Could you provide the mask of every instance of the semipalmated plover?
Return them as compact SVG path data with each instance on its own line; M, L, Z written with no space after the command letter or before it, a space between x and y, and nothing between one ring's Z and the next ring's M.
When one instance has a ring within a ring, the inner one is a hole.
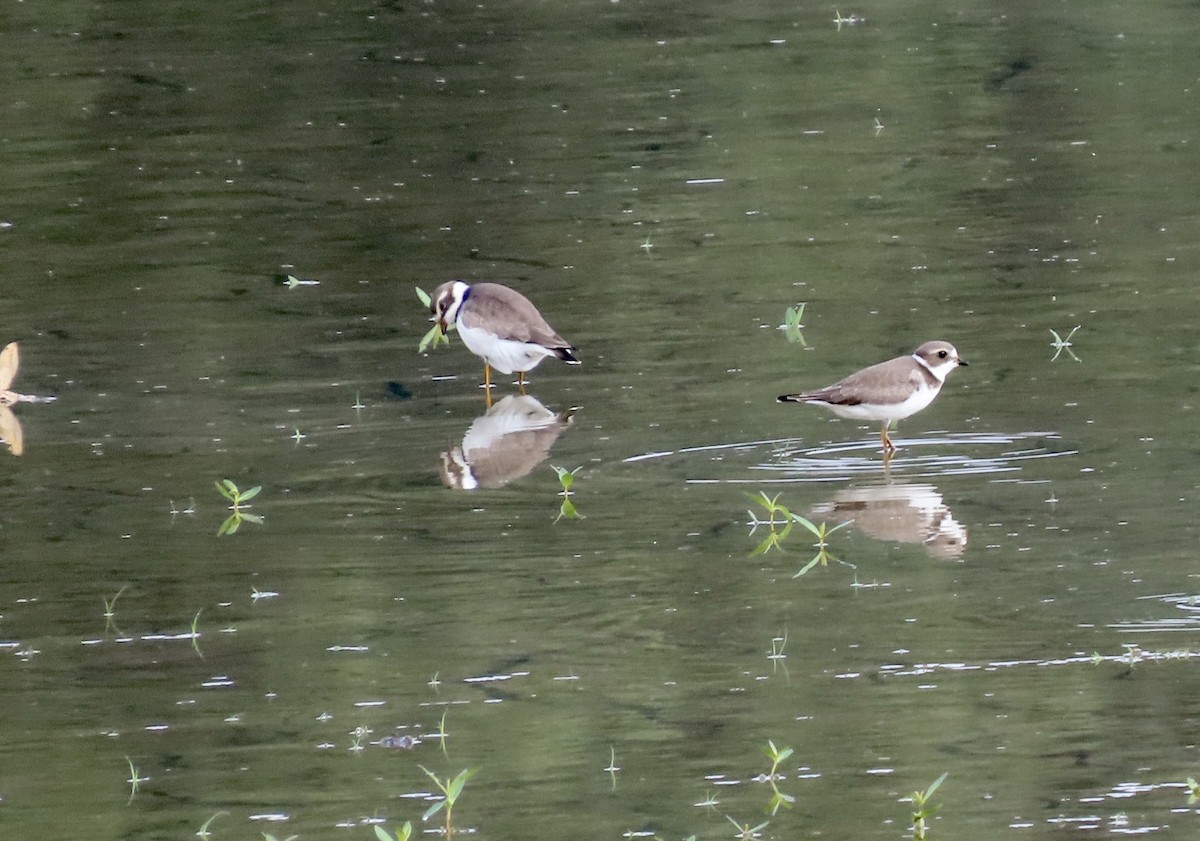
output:
M437 321L444 330L453 322L465 346L485 361L485 389L490 402L490 371L492 367L505 374L518 373L518 384L523 390L525 373L533 369L545 358L553 356L571 364L580 364L575 349L556 333L530 301L516 290L494 283L467 284L459 279L439 285L431 299L431 321Z
M881 439L886 456L897 450L888 435L888 427L894 421L908 417L925 408L934 400L949 373L956 368L968 364L950 343L936 340L924 343L909 356L901 356L863 369L830 386L812 391L780 396L779 402L800 402L825 407L841 418L882 421Z

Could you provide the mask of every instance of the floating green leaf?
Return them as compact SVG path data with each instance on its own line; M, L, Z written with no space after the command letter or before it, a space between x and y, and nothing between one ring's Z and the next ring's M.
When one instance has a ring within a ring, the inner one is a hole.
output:
M381 827L377 825L373 828L378 841L407 841L411 835L412 831L412 827L411 822L406 821L394 836L389 834Z

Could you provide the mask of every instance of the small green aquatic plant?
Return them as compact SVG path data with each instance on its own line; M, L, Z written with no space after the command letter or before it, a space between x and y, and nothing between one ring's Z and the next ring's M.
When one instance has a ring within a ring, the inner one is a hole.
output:
M1071 338L1079 328L1080 330L1081 325L1077 325L1070 330L1065 339L1061 337L1057 331L1049 329L1054 338L1050 345L1057 350L1051 361L1056 361L1064 349L1075 362L1081 362L1072 349L1072 345Z
M434 350L442 343L449 345L449 339L440 322L435 322L421 340L418 346L418 353L424 352L431 344ZM431 297L420 287L415 287L418 298L428 311L431 306Z
M1200 798L1200 785L1195 778L1190 776L1186 779L1185 784L1188 794L1188 805L1194 805Z
M258 495L263 490L261 486L252 487L243 492L238 487L231 479L224 479L214 483L218 491L231 503L230 508L236 511L243 507L250 507L245 504Z
M320 285L320 281L313 279L302 279L288 273L285 281L283 281L283 285L290 289L294 289L300 286L313 286Z
M106 621L105 634L111 629L118 634L122 633L115 623L115 606L117 601L123 593L127 590L129 585L123 585L110 601L102 596L105 608L104 615Z
M222 524L217 532L218 536L232 535L237 531L243 521L262 524L264 519L260 516L248 513L242 509L249 508L248 502L259 494L263 490L261 486L252 487L243 492L238 487L232 480L227 478L214 483L219 493L231 503L228 507L233 512Z
M205 841L213 834L209 830L209 826L219 817L230 814L225 811L218 811L205 821L195 835Z
M766 512L766 519L760 519L753 510L746 511L750 517L751 536L761 524L768 526L769 531L767 537L752 550L753 555L767 554L772 548L782 551L782 542L790 533L793 527L792 512L778 501L781 494L770 497L763 491L757 495L745 494L749 499L763 508ZM779 525L785 526L781 531L775 528Z
M141 777L137 768L129 757L125 756L129 770L130 776L127 780L131 787L128 802L131 802L140 789L140 783L149 781L149 777Z
M411 822L406 821L394 834L390 834L380 826L374 826L374 833L379 841L407 841L412 833L412 827Z
M778 766L789 758L794 753L794 749L790 747L779 749L772 740L768 740L767 745L762 749L764 753L771 761L771 767L769 771L766 775L768 779L779 779L777 772Z
M351 752L358 753L364 750L363 742L367 737L373 733L373 730L366 725L359 725L353 730L349 732L352 737L352 744L349 749Z
M199 619L202 612L202 607L195 615L191 624L191 632L192 646L201 659L205 658L199 647L198 641L200 634L198 628Z
M437 732L427 733L425 738L437 738L443 755L448 758L448 753L446 739L449 734L446 728L446 724L447 710L443 709Z
M622 769L616 764L615 757L615 748L610 746L610 764L605 768L603 770L610 775L613 790L616 790L616 775Z
M854 565L841 560L832 554L828 548L828 536L839 529L849 525L853 521L846 521L829 529L824 521L818 525L798 514L793 513L792 517L795 522L800 524L816 537L817 541L813 545L817 550L817 555L792 577L797 578L805 574L818 564L822 566L827 566L830 559L854 569Z
M572 494L571 488L577 472L582 469L582 465L570 471L558 466L550 465L556 473L561 486L561 490L558 495L563 498L558 515L555 519L555 523L564 518L573 519L584 519L583 515L579 513L570 498Z
M769 825L770 821L765 821L752 828L748 822L744 824L739 823L730 816L725 815L728 821L733 824L738 831L737 838L741 841L752 841L757 838L761 837L761 832L765 827Z
M781 807L790 808L795 801L794 797L781 791L776 784L784 778L778 772L779 765L793 755L794 751L791 747L779 749L772 740L768 740L767 745L763 748L763 752L772 762L770 770L765 774L757 777L755 781L765 781L769 783L772 790L772 796L766 810L772 816L776 814Z
M479 769L464 769L453 778L441 779L433 772L423 766L419 766L424 773L431 779L443 793L444 798L434 804L424 813L422 820L426 821L444 809L445 813L444 830L444 837L450 839L452 832L452 811L467 782Z
M797 578L805 574L818 564L826 567L831 559L853 568L854 565L840 560L829 551L828 537L835 531L849 525L851 521L844 522L830 528L825 522L817 524L805 517L792 511L778 501L781 494L771 497L762 491L758 495L746 494L750 499L766 511L766 519L762 519L752 510L746 512L750 515L751 536L760 525L769 526L768 536L750 553L755 555L768 553L772 548L783 550L782 543L798 523L818 539L813 545L817 550L817 555L792 577ZM783 529L777 529L778 525L783 525Z
M786 628L782 634L771 639L771 652L768 656L768 659L775 661L787 660L787 656L785 652L787 641L787 632Z
M923 791L915 791L910 795L912 804L912 825L913 837L915 841L925 841L927 830L927 822L940 808L941 804L930 805L929 801L933 794L948 777L948 772L945 772L932 783Z
M806 303L801 302L794 307L787 307L784 322L779 328L784 330L789 343L799 343L807 347L802 332L803 326L802 321Z

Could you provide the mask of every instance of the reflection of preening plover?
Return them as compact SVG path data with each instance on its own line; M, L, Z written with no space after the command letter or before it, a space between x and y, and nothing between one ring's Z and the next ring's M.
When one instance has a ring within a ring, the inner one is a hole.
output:
M925 408L936 398L948 374L957 367L967 365L950 342L930 340L917 348L912 355L898 357L855 372L837 383L817 390L779 396L779 402L800 402L825 407L840 417L859 420L882 421L881 439L885 454L889 455L897 449L888 436L888 428L892 422L908 417Z
M562 413L555 413L529 395L507 395L473 421L464 436L461 445L441 453L440 473L443 483L452 488L463 490L499 487L528 474L547 458L554 441L570 424L575 408Z

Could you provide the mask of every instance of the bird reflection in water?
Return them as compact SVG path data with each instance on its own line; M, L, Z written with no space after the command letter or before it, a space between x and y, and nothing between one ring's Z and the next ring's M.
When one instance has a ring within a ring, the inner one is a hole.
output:
M463 490L500 487L528 474L548 457L551 447L558 437L571 423L578 406L557 414L530 395L508 395L491 405L485 414L475 419L465 433L462 444L440 454L440 476L446 487Z
M892 542L921 544L930 558L951 559L962 557L967 541L967 529L956 520L934 486L923 484L894 483L885 485L848 488L838 492L832 500L814 507L812 511L814 518L822 517L838 522L853 521L853 527L873 538Z
M21 394L9 389L19 369L19 352L17 342L11 342L0 351L0 439L14 455L21 456L24 451L23 431L20 422L9 407L18 403L52 402L56 398Z

